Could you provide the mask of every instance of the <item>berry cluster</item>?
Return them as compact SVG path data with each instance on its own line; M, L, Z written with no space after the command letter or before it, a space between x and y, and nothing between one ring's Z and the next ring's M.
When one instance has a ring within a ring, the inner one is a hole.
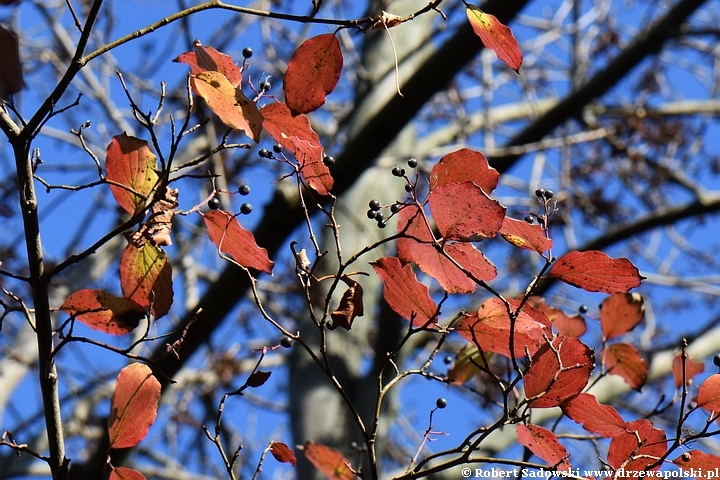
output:
M217 191L213 194L215 195L207 201L208 208L212 210L216 210L220 208L221 204L220 199L216 195L221 192ZM243 196L245 196L249 194L251 190L249 185L243 184L238 187L237 193ZM252 204L246 202L241 205L240 209L240 213L246 215L252 212ZM231 192L224 192L227 193L233 193Z
M390 217L388 217L380 210L387 207L382 206L377 199L373 199L368 203L369 209L367 212L367 217L372 220L376 220L379 228L385 228L388 219L393 215L398 213L403 208L404 204L400 201L388 206L391 213ZM401 178L405 178L406 182L405 189L409 193L414 191L414 186L406 176L406 172L404 168L398 166L394 166L391 171L393 176ZM415 169L418 165L418 161L414 157L407 160L408 167Z

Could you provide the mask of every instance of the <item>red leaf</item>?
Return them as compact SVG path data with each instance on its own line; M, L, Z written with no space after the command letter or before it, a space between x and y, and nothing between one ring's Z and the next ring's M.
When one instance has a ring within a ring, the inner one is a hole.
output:
M436 323L437 306L430 296L426 287L418 281L409 264L402 267L398 257L385 257L371 263L376 272L383 282L384 286L383 294L386 301L393 311L402 317L413 322L416 327L430 326Z
M326 100L326 96L332 92L339 81L343 64L343 59L338 38L333 34L325 34L308 39L299 46L288 63L288 67L284 79L283 89L287 106L292 110L293 114L304 114L315 110L324 104Z
M530 224L525 221L505 217L499 233L505 240L519 248L536 252L541 254L553 247L553 240L546 238L543 228L538 224Z
M353 322L356 317L364 315L363 297L363 290L361 285L346 275L340 278L349 287L344 293L340 301L338 308L331 313L331 317L333 320L332 326L327 327L331 330L341 327L349 331Z
M115 296L103 290L85 289L72 293L59 308L86 325L95 330L114 335L122 335L128 333L137 327L140 319L146 315L146 309L134 301L130 299Z
M667 439L664 431L655 427L648 419L640 419L626 424L627 432L615 437L611 440L608 452L608 463L616 469L622 468L625 473L635 471L646 471L648 467L667 452ZM661 465L657 465L650 470L658 470Z
M292 467L296 467L297 460L293 450L289 448L285 443L272 441L270 445L270 451L276 460L282 463L288 463L292 465Z
M471 181L489 194L496 188L499 180L499 173L493 168L489 164L485 156L479 152L464 148L443 156L438 163L432 169L429 180L431 190L438 187L453 183L461 183L467 181Z
M114 467L110 474L109 480L146 480L146 477L141 473L131 468L125 467Z
M415 262L424 273L436 279L447 293L469 293L475 291L476 287L475 281L469 277L449 259L432 245L433 237L419 213L419 208L415 206L409 206L402 209L398 215L398 231L415 238L400 237L397 241L398 256L403 263ZM497 274L496 268L485 256L470 243L461 243L447 242L444 246L444 252L471 273L476 279L487 282L495 278Z
M124 297L133 300L147 310L152 303L152 313L156 320L167 314L173 301L172 276L171 266L167 259L166 254L159 248L147 243L139 248L131 243L124 249L120 262L120 280Z
M697 400L697 406L712 411L720 411L720 374L713 374L702 382L699 388Z
M213 71L218 72L224 75L233 87L238 87L242 80L242 74L240 69L230 56L222 53L211 47L203 46L197 38L193 43L194 52L185 52L172 61L184 63L190 66L192 75L196 75L204 71Z
M431 213L441 233L446 239L465 241L479 241L485 238L493 238L501 228L505 214L505 208L496 201L490 198L482 189L470 181L460 183L453 183L434 188L428 196Z
M568 453L564 446L562 446L553 432L542 427L530 424L528 425L518 424L516 428L519 443L529 449L533 454L549 463L553 467L557 466L557 471L571 471L572 468L568 460Z
M551 345L546 342L533 356L528 370L524 377L526 398L530 399L529 406L536 408L544 408L557 406L580 393L586 386L594 366L594 355L591 349L578 339L570 337L556 337Z
M110 189L117 203L129 214L134 214L138 209L143 207L158 181L156 157L150 150L146 141L124 134L115 136L107 148L106 166L107 174L107 180L116 183L116 185L111 184Z
M245 383L248 386L252 388L257 388L263 385L268 380L272 373L268 371L263 371L257 370L252 373L248 378Z
M156 419L158 404L161 392L161 385L147 365L139 363L133 363L122 369L119 374L111 402L111 409L108 421L110 442L110 448L127 448L137 445L147 434L150 427Z
M693 377L704 372L704 363L695 361L688 357L685 360L685 373L683 376L683 363L681 354L677 354L673 359L672 366L672 372L676 389L683 385L683 377L685 381L686 386L692 383Z
M212 210L203 215L211 241L218 247L219 251L231 256L237 263L246 268L251 268L271 275L274 263L270 260L266 249L258 246L252 233L242 228L237 220L228 213L220 210Z
M603 362L608 373L621 376L633 389L638 390L644 385L647 379L648 368L648 364L635 347L625 343L616 343L606 347L602 353Z
M301 114L293 117L289 108L281 102L275 102L262 108L260 112L264 119L263 126L270 135L288 151L293 154L300 166L300 172L307 184L321 195L328 195L333 185L333 180L328 168L323 161L324 154L319 137L311 128L308 118Z
M204 99L208 106L220 119L227 126L234 129L242 130L257 143L262 131L263 119L257 108L256 104L245 96L241 89L237 88L221 73L214 71L203 71L191 77L190 82L194 90Z
M313 465L331 480L354 480L356 476L352 469L348 460L338 451L320 444L309 441L304 444L304 454Z
M561 309L547 305L542 297L530 297L529 302L533 307L538 309L546 314L552 324L561 336L568 336L576 338L580 337L586 332L587 328L585 319L579 314L575 314L571 316L566 315Z
M477 313L471 314L466 314L456 327L456 331L466 339L484 352L494 352L509 357L511 352L510 341L511 321L505 304L497 298L490 298L483 303ZM543 333L549 333L544 329L542 324L535 321L526 312L520 312L514 323L513 350L515 357L524 357L527 349L532 355L544 341Z
M555 277L569 284L590 292L619 293L625 293L631 289L639 286L643 277L639 274L638 269L626 258L612 259L602 252L598 251L587 251L583 252L573 251L562 256L552 267L548 276Z
M574 421L582 425L584 429L590 432L595 433L607 438L612 438L625 433L625 422L615 408L608 405L600 404L594 395L586 393L581 393L560 405L565 414Z
M533 305L529 302L524 302L521 310L535 321L544 327L547 331L548 336L552 328L552 324L547 314ZM517 299L508 299L508 303L516 310L520 307L521 300Z
M466 4L466 13L475 34L479 36L485 46L495 52L497 57L518 73L523 61L523 56L517 41L513 35L511 29L500 22L495 16L486 13L474 6Z
M691 450L684 452L672 462L691 476L700 472L705 472L705 475L696 476L696 478L711 478L707 474L708 472L715 473L720 467L720 457L715 455L706 453L700 450Z
M19 53L19 46L17 36L10 30L4 26L0 25L0 44L3 46L0 50L0 100L10 101L12 95L20 91L25 85L23 77Z
M620 336L632 330L644 318L644 304L642 296L636 293L616 293L604 299L600 306L600 319L604 337L607 340Z

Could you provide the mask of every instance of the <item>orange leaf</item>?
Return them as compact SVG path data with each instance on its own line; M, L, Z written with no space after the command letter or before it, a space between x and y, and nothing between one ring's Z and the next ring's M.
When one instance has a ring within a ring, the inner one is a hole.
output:
M300 166L300 173L309 185L322 196L328 195L333 185L333 180L328 168L323 161L324 154L319 137L312 129L308 118L301 114L293 117L289 108L281 102L275 102L264 107L259 111L263 117L263 126L270 135L288 151L293 154Z
M627 258L612 259L601 251L572 251L562 256L552 267L548 276L557 278L569 284L590 292L619 293L625 293L631 289L640 285L642 278L637 269Z
M553 432L537 425L527 424L529 425L518 424L516 428L519 443L527 448L534 454L547 462L553 467L557 466L557 471L571 471L572 468L568 460L568 453L564 446L562 446Z
M513 35L511 29L500 22L495 16L486 13L474 6L466 4L466 13L475 34L479 36L485 46L495 52L498 58L504 62L511 68L518 73L523 61L523 55L519 48L518 42Z
M272 441L270 445L270 451L274 458L278 461L282 463L290 463L294 467L296 466L297 460L293 450L289 448L285 443Z
M152 313L156 320L167 314L173 301L172 276L171 266L167 259L166 254L159 248L147 243L139 248L131 243L125 247L120 262L120 278L123 296L134 301L146 309L152 305Z
M97 289L85 289L72 293L59 308L86 325L95 330L114 335L122 335L128 333L137 327L140 319L146 315L146 309L133 300L115 296L105 291Z
M655 427L647 418L626 423L627 432L613 438L608 449L608 463L616 469L622 468L627 476L627 472L644 471L647 477L647 468L667 452L667 439L664 431ZM658 464L650 470L658 470L661 466Z
M712 477L707 473L713 474L720 468L720 457L715 455L706 453L700 450L690 450L685 452L674 460L672 462L691 476L698 473L702 474L695 478L716 478L714 475ZM705 472L704 476L701 472Z
M156 170L157 166L156 157L150 150L146 141L124 134L115 136L107 147L106 166L108 180L120 185L110 185L111 192L119 205L129 214L133 214L144 205L157 183L159 178Z
M426 274L436 279L447 293L469 293L475 291L477 284L441 252L433 246L433 236L421 217L417 206L407 206L398 213L398 231L412 238L402 237L398 238L397 243L398 256L404 264L414 262ZM443 251L472 274L476 279L487 282L495 278L497 274L495 266L478 250L471 243L464 243L446 242L443 247Z
M564 413L575 422L581 424L585 430L601 435L607 438L611 438L625 433L625 422L615 408L611 406L600 404L594 395L586 393L581 393L576 396L563 403L560 405Z
M498 202L490 198L483 190L471 181L466 181L462 183L453 183L437 187L432 190L428 197L431 213L439 229L444 238L466 242L472 242L494 237L501 227L505 216L505 208Z
M0 49L0 100L10 101L12 95L20 91L25 86L23 78L19 52L19 48L17 36L10 30L4 26L0 25L0 45L4 46Z
M530 305L546 314L552 324L561 336L568 336L578 338L582 336L587 331L587 326L584 318L580 314L576 314L569 316L560 309L546 304L544 299L540 297L534 296L529 299Z
M288 63L288 67L284 79L283 89L287 106L292 110L293 114L304 114L315 110L324 104L326 100L326 96L332 92L339 81L343 64L343 59L338 38L333 34L325 34L308 39L299 46Z
M616 293L604 299L600 306L600 319L604 337L607 340L620 336L632 330L644 318L644 304L642 296L636 293Z
M587 384L594 366L594 355L591 349L578 339L570 337L556 337L551 345L547 343L540 348L533 356L528 370L524 378L526 398L530 399L529 406L536 408L545 408L557 406L580 393Z
M356 476L352 469L348 460L338 451L320 444L309 441L304 444L304 454L313 465L331 480L354 480Z
M146 477L141 473L131 468L125 467L114 467L110 474L109 480L146 480Z
M222 252L230 256L241 266L271 274L274 263L270 260L266 249L258 246L252 233L242 228L236 218L221 210L212 210L203 215L210 239L218 248Z
M638 390L644 385L647 379L648 368L648 364L635 347L625 343L616 343L606 347L603 351L602 358L608 373L621 376L633 389Z
M519 248L536 252L541 254L546 251L552 248L553 244L552 240L546 237L543 228L538 224L530 224L525 221L505 217L499 232L505 240Z
M697 406L712 411L720 411L720 374L713 374L702 382L699 388L697 400Z
M204 71L213 71L218 72L224 75L233 87L238 87L242 80L242 74L240 69L230 56L222 53L211 47L203 46L197 38L193 43L194 52L185 52L172 61L184 63L190 66L192 75L196 75Z
M432 169L429 180L431 190L438 187L453 183L461 183L465 181L471 181L489 194L497 187L499 179L499 173L493 168L489 164L485 156L479 152L464 148L443 156L437 164Z
M241 89L234 87L223 74L215 71L203 71L191 77L191 85L200 96L204 99L208 106L220 119L227 126L234 129L242 130L257 143L261 134L263 121L256 104L245 96Z
M127 448L137 445L147 434L156 417L161 390L161 385L147 365L139 363L133 363L122 369L119 374L111 402L111 409L108 421L110 442L110 448Z
M437 306L430 296L427 287L419 282L409 265L402 266L398 258L394 257L385 257L371 263L384 285L383 295L386 301L393 311L402 317L412 322L417 327L429 326L436 323Z
M685 371L683 376L683 362L681 354L677 354L673 359L672 366L672 372L676 389L683 385L683 378L684 378L686 386L692 383L693 377L704 372L704 363L695 361L688 357L685 360Z
M341 327L349 331L353 322L356 317L364 315L363 297L363 290L361 285L346 275L342 275L341 279L348 287L341 299L338 308L331 313L333 321L332 325L328 327L331 330Z
M484 352L493 352L509 357L511 351L510 340L511 322L506 305L500 300L496 298L490 298L484 302L475 314L466 314L456 327L456 331L466 339ZM515 357L525 357L526 348L531 354L535 352L545 340L542 334L549 334L542 324L532 319L532 317L523 311L518 314L513 326L514 335L512 351Z

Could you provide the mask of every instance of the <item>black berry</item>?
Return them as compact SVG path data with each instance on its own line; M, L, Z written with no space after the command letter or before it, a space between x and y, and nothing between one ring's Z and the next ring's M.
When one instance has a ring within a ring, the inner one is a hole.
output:
M579 308L579 312L583 314L587 313L588 311L588 306L586 305L581 305Z
M720 354L716 354L713 358L713 362L715 365L716 366L720 367Z
M444 409L447 405L448 404L447 400L443 397L441 397L436 400L436 407L440 409Z
M380 211L376 211L374 217L376 220L381 221L385 219L385 218L384 214Z
M280 343L283 348L288 348L292 347L293 343L292 339L288 337L283 337Z
M545 190L541 188L539 188L535 190L535 195L539 198L543 197L545 194Z
M446 355L444 358L444 363L448 365L452 363L453 361L453 357L450 355Z
M250 185L242 184L244 185L240 185L238 189L238 193L244 196L249 194L251 190L249 186Z
M249 203L243 203L240 208L240 212L245 215L246 215L252 212L252 205Z
M380 208L380 203L378 200L374 199L369 202L369 208L374 211L378 211Z
M410 168L416 168L418 164L418 162L416 158L412 158L408 159L407 163Z
M327 166L329 167L334 165L336 162L335 158L331 156L325 156L323 159L323 163Z
M380 228L385 228L386 226L386 222L383 220L378 220L377 225Z
M259 84L260 89L264 91L268 91L272 88L272 84L267 80L265 80Z
M220 206L220 201L218 198L214 197L208 201L208 207L213 210L217 210Z
M276 153L280 153L283 151L283 147L281 144L277 143L276 142L273 146L273 151Z
M272 153L268 150L264 148L263 148L258 151L258 155L263 158L272 158Z
M370 208L367 212L367 217L370 219L375 219L376 211L371 209Z
M405 187L405 191L409 193L413 191L413 186L410 184L406 184Z
M247 47L243 49L242 52L243 57L247 59L251 58L253 54L253 50L251 48Z
M392 174L397 177L402 177L405 175L405 171L403 168L395 166L392 170Z
M396 213L400 211L402 207L402 205L397 203L391 206L390 209L392 213Z
M554 196L554 192L550 190L545 190L544 195L543 193L544 198L549 200L550 199Z
M534 217L532 215L528 215L523 219L529 224L534 224Z

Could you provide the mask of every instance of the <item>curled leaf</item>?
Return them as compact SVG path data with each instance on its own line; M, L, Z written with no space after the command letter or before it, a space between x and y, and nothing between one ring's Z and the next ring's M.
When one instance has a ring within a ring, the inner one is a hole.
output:
M132 300L145 309L152 307L153 316L157 319L167 314L173 301L172 276L171 266L165 253L159 248L147 243L139 248L131 243L124 249L120 262L120 280L124 297Z
M196 75L205 71L213 71L218 72L224 75L233 87L238 87L242 80L242 73L240 69L230 56L220 52L212 47L203 46L197 38L193 43L194 52L185 52L172 61L184 63L190 66L192 75Z
M25 85L23 77L19 53L19 46L17 36L10 30L4 26L0 25L0 45L3 45L0 49L0 100L10 101L12 95L20 91Z
M356 317L364 315L363 296L363 290L360 284L346 275L342 275L341 279L348 287L341 299L338 308L331 313L331 317L333 322L329 329L332 330L339 327L350 330L352 323Z
M278 461L282 463L288 463L295 467L297 462L296 457L292 449L288 447L285 443L272 441L270 445L269 449L274 458Z
M257 370L252 373L248 378L245 383L248 387L257 388L263 385L270 377L272 372L267 371L263 371Z
M712 411L720 411L720 374L713 374L702 382L699 388L697 400L697 406Z
M642 296L636 293L616 293L604 299L600 306L600 319L604 337L607 340L620 336L632 330L643 319L645 310Z
M349 461L338 451L324 445L308 441L303 445L303 451L307 459L319 470L328 477L329 480L355 480L356 476Z

